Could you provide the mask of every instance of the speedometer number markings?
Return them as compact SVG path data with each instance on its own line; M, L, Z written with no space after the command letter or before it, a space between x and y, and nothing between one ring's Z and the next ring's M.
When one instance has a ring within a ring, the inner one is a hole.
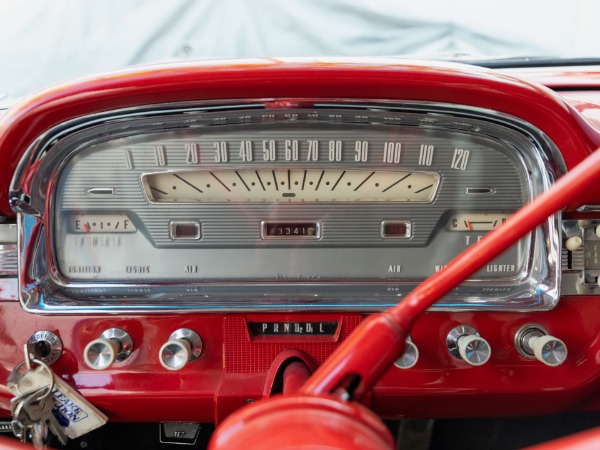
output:
M286 161L298 161L299 155L299 149L298 140L284 140L285 158Z
M466 170L470 154L470 151L459 148L456 148L454 152L451 164L451 168L457 170L465 171Z
M328 144L329 150L328 154L329 158L329 161L333 161L340 162L342 159L342 141L340 140L330 140Z
M368 160L368 149L369 145L368 141L356 141L355 144L355 154L354 161L359 162L367 162Z
M428 145L422 144L420 147L418 164L422 166L431 166L433 161L434 149L434 145Z
M240 147L239 156L243 162L249 162L253 161L253 150L252 141L250 140L242 140L240 144Z
M308 150L307 161L318 161L319 159L319 141L317 140L309 140L308 142L307 140L308 146Z
M189 143L185 145L186 155L186 163L189 164L198 164L199 160L199 153L198 144L193 143Z
M223 163L228 162L228 157L227 142L225 141L218 141L220 142L215 142L213 146L215 151L215 162L219 163Z
M276 144L275 140L263 140L262 142L263 154L263 160L266 161L275 161L276 159Z
M402 144L399 142L385 142L384 144L383 163L392 164L397 164L400 162L402 149Z
M159 145L154 147L154 150L155 164L160 167L164 167L167 164L165 147L161 145Z

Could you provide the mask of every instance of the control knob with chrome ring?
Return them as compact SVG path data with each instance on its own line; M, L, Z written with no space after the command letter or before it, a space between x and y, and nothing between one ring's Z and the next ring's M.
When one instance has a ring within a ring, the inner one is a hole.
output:
M187 363L195 360L201 355L203 347L202 341L200 337L195 331L185 328L177 330L171 334L168 341L162 346L159 352L159 360L162 366L169 370L177 371L183 368Z
M100 337L87 344L84 351L84 360L89 367L95 370L103 370L109 367L114 363L124 361L131 353L133 347L133 343L129 334L124 330L117 328L112 328L104 331Z
M566 360L568 353L566 345L562 340L550 335L544 327L538 324L526 324L517 331L515 338L515 346L518 352L523 356L530 359L534 358L543 363L552 367L560 365Z
M479 366L484 364L490 359L491 353L491 349L489 343L483 338L479 334L473 327L466 325L459 325L450 331L447 337L446 342L449 352L456 358L464 361L473 366Z
M397 359L394 363L395 366L401 369L408 369L413 367L417 362L419 358L419 352L418 348L414 343L410 337L407 337L406 343L404 352L401 357Z

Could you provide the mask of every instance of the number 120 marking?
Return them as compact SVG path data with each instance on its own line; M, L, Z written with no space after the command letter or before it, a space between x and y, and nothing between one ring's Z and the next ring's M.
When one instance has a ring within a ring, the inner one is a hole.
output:
M456 148L453 157L451 165L451 169L462 170L462 171L466 170L470 154L471 153L467 150Z

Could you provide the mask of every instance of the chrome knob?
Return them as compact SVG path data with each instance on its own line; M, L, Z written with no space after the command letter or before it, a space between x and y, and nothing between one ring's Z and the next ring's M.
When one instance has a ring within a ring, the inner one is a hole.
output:
M413 367L417 363L419 356L419 352L418 348L409 337L406 341L406 344L404 352L400 358L395 361L395 366L401 369L408 369Z
M549 366L557 366L563 363L567 357L567 348L563 341L550 335L546 335L538 338L533 342L533 346L534 356L541 362Z
M172 333L168 340L161 348L159 352L159 360L162 366L169 370L180 370L188 363L198 358L202 352L202 341L200 337L194 330L183 328Z
M84 361L89 367L95 370L103 370L111 366L113 363L125 360L131 353L133 345L131 338L128 333L121 329L117 328L112 328L103 332L101 336L87 344L84 350Z
M484 339L476 335L466 335L460 337L457 342L459 353L462 359L472 365L477 366L485 364L489 359L491 355L491 350L488 342Z
M84 359L87 365L93 369L98 370L102 370L107 368L115 362L119 351L120 345L117 341L112 339L98 338L98 339L91 341L86 347L84 351Z
M450 354L456 358L464 361L474 366L479 366L488 362L491 356L491 348L488 342L483 338L479 334L473 327L466 325L459 325L450 331L447 337L446 342Z
M520 328L515 337L515 345L518 352L523 356L527 358L534 358L543 363L552 367L560 365L566 360L568 353L566 345L562 340L550 335L546 329L538 324L528 324Z

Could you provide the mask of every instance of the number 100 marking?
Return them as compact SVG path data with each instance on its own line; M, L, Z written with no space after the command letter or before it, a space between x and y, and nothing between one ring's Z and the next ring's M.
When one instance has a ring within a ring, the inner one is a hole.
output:
M383 163L394 163L396 164L400 162L401 157L402 143L386 142L384 145Z

